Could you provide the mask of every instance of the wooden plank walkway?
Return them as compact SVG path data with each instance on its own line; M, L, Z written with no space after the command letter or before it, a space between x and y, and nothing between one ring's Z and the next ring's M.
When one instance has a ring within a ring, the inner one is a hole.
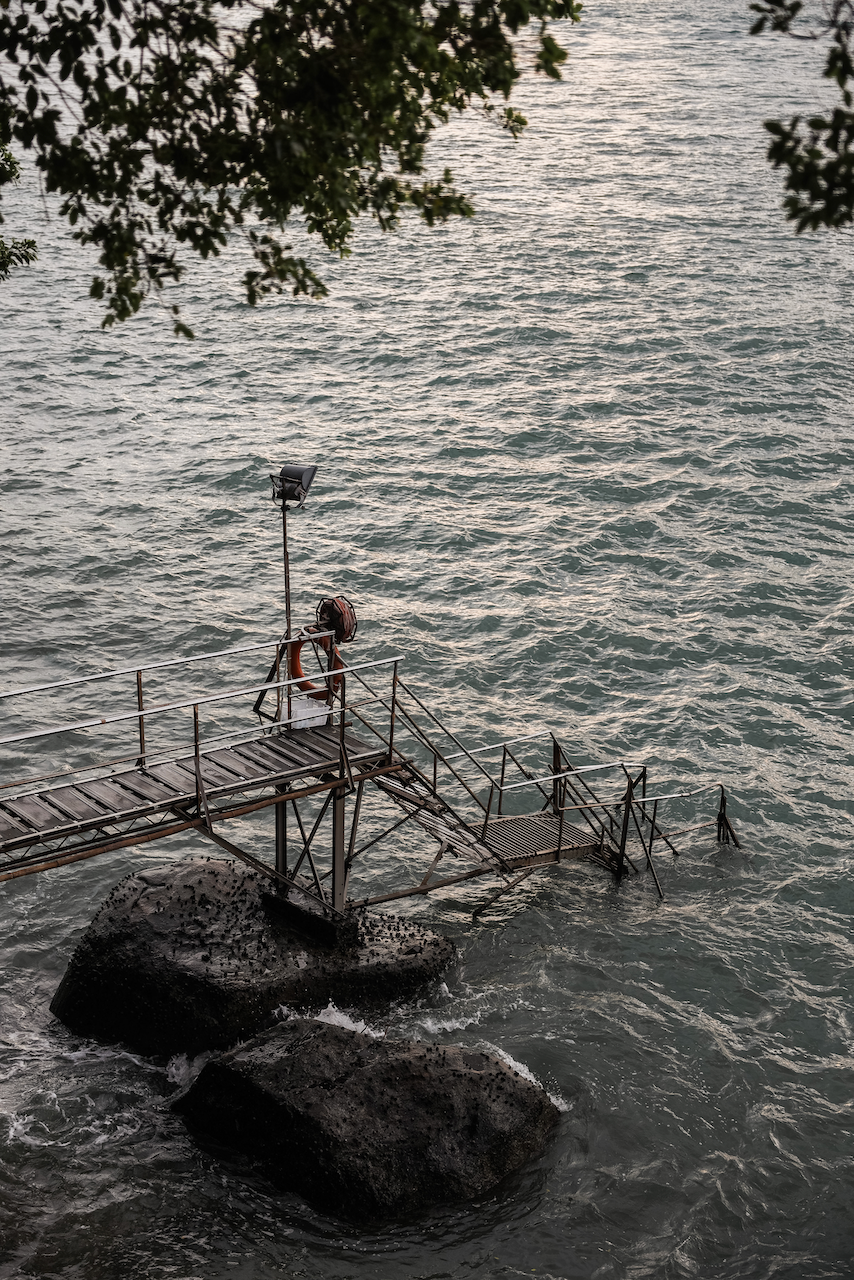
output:
M84 781L60 784L0 799L0 880L22 867L58 854L65 862L110 848L138 843L188 827L187 810L195 810L197 799L195 759L193 754L167 762L115 772ZM199 764L207 802L213 815L223 818L275 803L276 794L308 779L337 779L340 771L340 731L330 726L268 734L245 742L200 753ZM344 744L354 780L368 775L388 757L384 747L375 748L345 731ZM275 789L274 795L259 801L260 793Z

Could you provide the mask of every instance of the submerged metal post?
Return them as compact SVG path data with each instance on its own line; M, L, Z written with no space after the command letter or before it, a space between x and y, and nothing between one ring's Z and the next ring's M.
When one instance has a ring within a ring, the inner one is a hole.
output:
M719 809L717 817L717 842L729 844L731 840L738 849L742 847L733 829L726 812L727 800L723 785L721 785L721 792Z

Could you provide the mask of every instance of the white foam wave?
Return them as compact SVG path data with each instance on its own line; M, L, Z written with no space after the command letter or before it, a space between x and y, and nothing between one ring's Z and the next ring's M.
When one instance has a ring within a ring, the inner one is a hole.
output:
M436 1035L443 1032L463 1030L468 1027L479 1023L482 1016L483 1010L479 1010L473 1014L456 1017L440 1018L433 1018L429 1017L421 1019L419 1024L429 1035Z
M346 1013L338 1009L331 1000L322 1012L315 1016L315 1021L331 1024L364 1034L376 1039L384 1038L386 1032L373 1029L366 1021L353 1019Z
M213 1056L212 1052L206 1051L191 1058L184 1054L175 1055L167 1062L166 1073L167 1079L172 1083L181 1088L190 1084L198 1075L204 1066Z
M499 1047L484 1040L479 1047L483 1048L494 1055L518 1073L522 1077L545 1091L552 1102L561 1112L567 1112L570 1108L570 1104L558 1094L554 1094L545 1089L542 1083L526 1065L513 1058L509 1053Z

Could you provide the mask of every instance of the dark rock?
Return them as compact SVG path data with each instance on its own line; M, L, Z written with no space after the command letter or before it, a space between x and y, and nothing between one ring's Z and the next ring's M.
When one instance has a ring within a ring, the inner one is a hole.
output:
M359 1220L410 1214L432 1204L467 1201L490 1193L504 1177L520 1168L541 1150L560 1113L543 1090L497 1059L477 1050L380 1040L328 1023L294 1019L262 1033L254 1040L206 1064L189 1089L173 1103L194 1132L252 1154L278 1182L325 1211Z
M76 1033L124 1043L145 1054L162 1055L226 1047L266 1026L278 1005L309 1009L329 1003L367 1007L410 995L439 974L455 957L454 943L416 924L379 914L356 915L355 939L333 947L309 938L278 911L265 908L266 879L237 863L217 859L185 861L135 873L118 884L99 910L77 948L52 1003L51 1011Z

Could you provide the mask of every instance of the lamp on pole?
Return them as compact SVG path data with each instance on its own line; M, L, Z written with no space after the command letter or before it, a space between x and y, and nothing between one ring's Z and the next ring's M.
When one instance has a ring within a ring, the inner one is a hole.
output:
M292 625L290 573L287 531L287 519L288 503L296 503L299 508L303 507L310 488L318 468L286 464L277 475L271 475L273 501L281 504L283 540L283 563L285 586L286 631L285 636L286 680L290 682L292 669L291 654ZM283 875L287 874L287 826L286 803L282 801L275 806L276 870ZM277 645L277 654L274 664L275 677L277 684L281 678L279 658L280 649ZM287 720L290 727L291 715L291 687L288 682L287 687ZM259 713L263 695L263 690L255 704L255 710ZM281 792L286 793L287 788L280 788ZM268 683L273 677L271 672Z
M290 573L287 531L287 514L289 501L302 508L318 468L286 464L278 474L270 474L273 502L281 503L283 538L283 562L285 586L285 602L286 624L285 635L286 681L291 679L291 650L292 626ZM266 683L281 679L279 656L279 645ZM254 713L260 716L266 690L261 690L253 708ZM287 720L291 720L291 688L287 684Z
M283 535L283 561L285 586L286 640L291 640L291 599L289 557L287 535L287 514L289 502L296 502L299 508L303 507L310 487L318 469L316 466L306 467L293 464L285 464L279 474L270 476L273 488L272 498L275 503L281 503ZM288 677L290 679L290 648L288 647L287 657Z

